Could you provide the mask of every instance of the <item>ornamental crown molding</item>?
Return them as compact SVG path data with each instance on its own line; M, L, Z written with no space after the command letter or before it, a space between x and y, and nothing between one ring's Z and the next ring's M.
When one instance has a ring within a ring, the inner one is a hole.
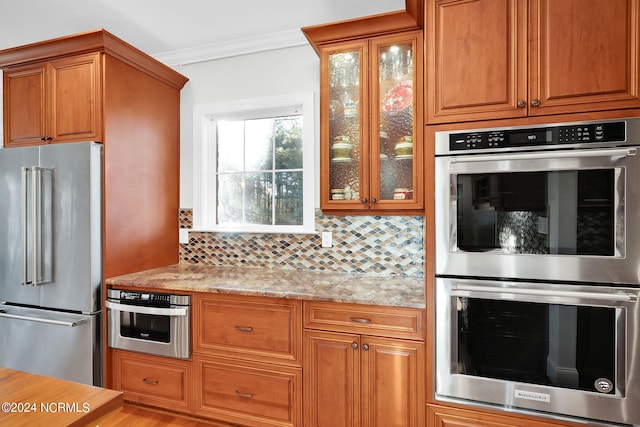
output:
M309 43L299 28L289 30L251 37L219 42L198 47L171 51L157 54L151 56L168 66L173 67L220 59L230 57L305 45Z

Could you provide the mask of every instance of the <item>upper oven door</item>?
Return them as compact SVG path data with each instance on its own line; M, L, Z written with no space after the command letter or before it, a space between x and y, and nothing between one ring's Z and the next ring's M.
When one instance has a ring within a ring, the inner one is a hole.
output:
M640 158L635 147L521 153L506 153L484 155L444 156L436 158L436 274L443 275L614 283L639 283L640 246L630 241L630 236L640 236Z

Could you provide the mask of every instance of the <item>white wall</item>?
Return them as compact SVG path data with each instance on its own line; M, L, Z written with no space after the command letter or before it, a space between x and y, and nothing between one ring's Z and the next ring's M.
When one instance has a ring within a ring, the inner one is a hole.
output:
M195 105L215 102L237 100L313 91L315 99L316 178L315 182L317 195L319 172L318 149L319 117L319 58L310 45L274 50L182 66L176 69L190 79L181 92L181 145L180 208L193 208L193 185L192 181L193 149L193 109Z

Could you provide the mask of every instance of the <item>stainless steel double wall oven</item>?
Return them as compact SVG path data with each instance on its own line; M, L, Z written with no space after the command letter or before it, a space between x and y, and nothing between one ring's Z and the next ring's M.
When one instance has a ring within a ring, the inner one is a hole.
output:
M619 424L640 425L640 220L640 118L436 133L436 269L436 399L500 406L511 411L531 413L597 425Z

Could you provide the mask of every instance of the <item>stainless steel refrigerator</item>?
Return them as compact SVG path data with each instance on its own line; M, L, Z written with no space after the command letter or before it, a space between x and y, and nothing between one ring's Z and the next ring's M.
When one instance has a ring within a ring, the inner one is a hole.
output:
M80 142L21 148L0 149L0 366L92 385L102 385L102 317L101 294L103 269L102 260L102 163L102 145L92 142Z

